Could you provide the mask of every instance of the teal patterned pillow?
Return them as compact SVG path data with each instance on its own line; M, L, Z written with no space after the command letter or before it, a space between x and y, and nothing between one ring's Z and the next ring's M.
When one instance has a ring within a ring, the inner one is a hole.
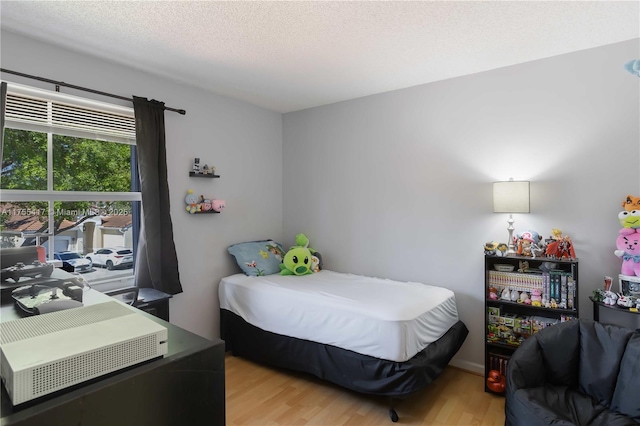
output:
M233 245L228 248L229 253L234 256L238 265L247 276L263 276L281 272L279 265L281 263L285 253L280 244L272 240L255 241L240 243Z

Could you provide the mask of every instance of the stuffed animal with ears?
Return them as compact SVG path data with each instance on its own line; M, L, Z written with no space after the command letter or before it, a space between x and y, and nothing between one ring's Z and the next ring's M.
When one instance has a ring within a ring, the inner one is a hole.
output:
M614 254L622 259L623 261L621 269L621 274L631 276L640 276L640 229L623 228L619 231L619 235L616 241L617 250L614 251Z
M627 211L640 210L640 197L635 197L631 195L627 195L627 196L624 202L623 200L622 206L626 212Z

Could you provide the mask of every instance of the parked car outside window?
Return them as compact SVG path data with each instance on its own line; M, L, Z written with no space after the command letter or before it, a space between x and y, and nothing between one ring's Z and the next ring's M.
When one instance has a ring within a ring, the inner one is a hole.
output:
M65 251L65 252L54 253L54 259L62 261L62 269L68 272L87 272L93 270L93 265L90 259L84 258L78 253L76 252Z
M118 268L128 268L133 266L133 253L131 249L123 248L104 248L88 254L84 257L92 262L94 266L101 266L106 267L109 271Z

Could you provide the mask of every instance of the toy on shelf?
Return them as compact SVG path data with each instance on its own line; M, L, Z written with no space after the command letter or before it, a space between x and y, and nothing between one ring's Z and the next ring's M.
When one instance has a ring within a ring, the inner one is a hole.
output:
M517 234L516 239L517 254L521 256L525 256L535 258L536 256L541 257L544 253L544 249L541 244L542 242L542 237L535 231L525 231Z
M542 292L541 290L536 288L532 290L531 297L531 302L532 306L534 306L538 307L542 306Z
M506 243L500 243L493 241L490 242L485 243L484 248L484 254L490 256L505 257L508 247Z
M640 197L635 197L631 195L627 195L625 201L621 204L625 210L619 213L618 218L622 229L619 230L619 234L616 240L616 249L613 254L622 259L621 274L628 276L636 276L640 277Z
M547 256L559 259L575 259L576 257L572 241L567 235L563 235L561 230L553 228L552 232L553 236L549 240L549 242L546 248L546 254Z
M194 158L192 169L189 174L190 176L213 177L219 177L215 173L216 169L215 166L209 166L208 164L204 164L201 168L200 163L200 158Z
M640 276L640 236L639 229L621 228L616 243L617 250L614 251L614 254L622 259L621 273L624 275L636 276Z
M627 196L624 202L623 200L622 207L623 207L625 211L629 211L630 212L636 210L640 210L640 197L635 197L631 195L627 195Z
M637 229L640 228L640 209L631 211L624 210L619 213L618 217L620 224L623 228Z
M187 204L186 209L189 213L193 214L204 213L219 213L227 206L224 200L209 199L201 195L197 196L191 188L185 198L185 203Z
M506 383L506 377L497 370L490 370L486 382L488 388L493 392L498 393L502 393L505 391Z

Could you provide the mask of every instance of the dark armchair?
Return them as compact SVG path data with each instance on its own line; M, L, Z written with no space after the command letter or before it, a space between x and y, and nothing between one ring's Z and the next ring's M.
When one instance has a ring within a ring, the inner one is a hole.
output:
M506 425L594 425L611 426L640 424L640 333L619 326L605 325L589 320L575 320L546 328L525 341L514 353L508 364L505 403Z

